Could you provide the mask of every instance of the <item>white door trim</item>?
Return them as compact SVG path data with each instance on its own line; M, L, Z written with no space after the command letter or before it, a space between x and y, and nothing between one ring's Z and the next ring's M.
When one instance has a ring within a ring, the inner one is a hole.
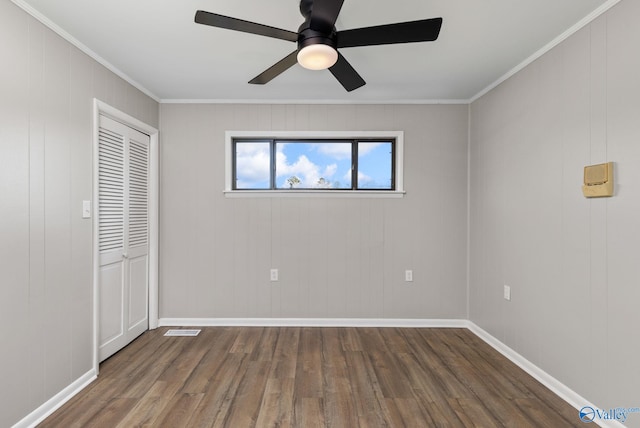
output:
M149 291L148 295L149 321L149 329L154 329L158 327L158 235L159 225L158 221L159 201L159 151L158 130L151 126L99 100L94 98L93 107L93 197L92 201L93 253L93 338L94 352L93 356L95 373L99 372L99 300L98 277L99 260L98 239L98 144L99 116L103 115L126 125L150 136L150 154L149 165L150 171L149 194L150 199L149 204Z

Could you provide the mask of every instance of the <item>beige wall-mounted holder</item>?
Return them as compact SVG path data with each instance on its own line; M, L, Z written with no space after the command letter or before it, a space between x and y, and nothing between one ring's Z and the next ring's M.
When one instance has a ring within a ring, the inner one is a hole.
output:
M586 198L599 197L608 197L613 196L614 191L613 168L613 162L609 162L601 164L588 166L584 166L584 185L582 186L583 194Z

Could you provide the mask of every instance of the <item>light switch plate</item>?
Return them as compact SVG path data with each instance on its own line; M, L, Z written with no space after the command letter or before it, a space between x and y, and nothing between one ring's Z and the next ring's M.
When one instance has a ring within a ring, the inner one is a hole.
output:
M82 218L91 218L91 201L89 200L83 200L82 207Z

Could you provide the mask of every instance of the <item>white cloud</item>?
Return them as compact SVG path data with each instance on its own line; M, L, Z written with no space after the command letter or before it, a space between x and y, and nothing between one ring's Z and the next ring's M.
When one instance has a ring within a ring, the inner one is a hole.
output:
M351 156L351 143L317 143L313 146L318 152L322 154L338 160L349 159Z
M358 171L358 179L359 187L362 187L362 185L367 183L373 181L372 177L369 176L360 171Z
M337 170L337 164L333 163L335 164L327 165L326 167L323 175L322 175L325 179L329 179L334 176Z
M265 181L269 181L270 174L269 170L270 160L270 151L268 143L241 143L236 145L236 162L237 170L242 172L238 178L243 182L237 184L242 187L252 187L252 183L256 183Z
M360 186L364 183L370 182L374 180L369 176L359 171L358 172L358 182ZM343 178L350 181L351 179L351 171L349 170L344 174Z
M321 167L311 161L304 155L300 155L295 162L289 163L285 154L279 151L276 155L276 164L277 178L296 176L301 181L296 187L306 188L323 187L331 187L331 179L335 174L338 167L336 163L325 166L324 170L320 171ZM324 181L320 181L321 177Z
M313 163L304 155L302 155L292 164L287 163L287 159L285 154L280 152L276 154L276 169L278 177L285 177L296 176L300 181L299 187L307 188L311 187L315 187L319 178L320 178L319 167Z
M359 142L358 147L358 152L359 156L363 156L366 155L376 148L385 143L375 142Z

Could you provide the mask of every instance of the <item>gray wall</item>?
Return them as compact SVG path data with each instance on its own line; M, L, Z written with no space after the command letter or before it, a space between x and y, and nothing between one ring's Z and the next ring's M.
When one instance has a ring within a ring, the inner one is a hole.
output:
M160 318L216 317L411 318L466 318L467 178L468 106L326 105L229 105L161 104ZM224 136L226 130L403 130L405 134L405 197L401 199L275 198L232 199L224 197ZM270 267L279 268L281 280L269 283ZM404 269L414 269L414 283L404 283Z
M161 105L161 317L298 317L465 318L470 298L470 319L579 393L601 406L639 406L637 361L640 345L636 329L640 324L639 199L633 189L640 184L640 70L639 2L625 1L471 106L471 220L470 293L466 287L468 106ZM10 426L92 368L91 223L80 218L81 200L91 198L91 101L94 96L154 126L159 126L158 104L65 42L8 1L0 2L0 232L0 426ZM405 130L405 198L399 199L269 198L230 199L224 197L224 130ZM583 165L615 160L617 194L613 199L585 200L580 193ZM513 301L502 300L502 284L512 285ZM268 269L280 268L280 282L268 282ZM415 282L403 283L403 270L414 269ZM638 426L639 417L631 416L627 426Z
M640 196L640 54L640 2L629 0L618 5L471 106L471 230L470 319L565 384L599 406L640 406L640 371L638 365L640 350ZM584 165L615 161L616 196L610 199L585 199L580 192ZM503 283L512 287L512 302L502 300ZM627 426L640 426L640 415L631 415Z
M154 126L158 126L158 104L129 85L43 26L8 0L0 0L0 340L0 426L6 427L14 424L92 368L92 242L91 221L81 219L82 200L92 198L92 98L96 97Z

